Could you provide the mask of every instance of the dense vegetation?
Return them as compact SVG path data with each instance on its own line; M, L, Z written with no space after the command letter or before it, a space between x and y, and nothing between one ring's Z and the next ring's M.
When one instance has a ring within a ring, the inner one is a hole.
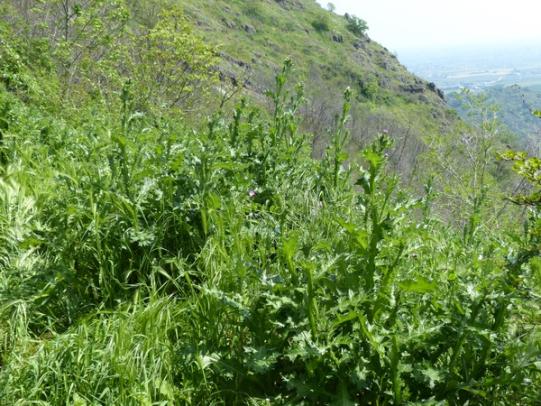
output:
M470 92L452 93L448 95L449 104L455 108L465 120L478 123L481 118L474 115L473 117L468 113L471 111L468 106L473 100L480 101L486 105L492 106L492 110L496 112L500 121L513 133L519 136L523 148L531 149L537 153L539 135L541 134L541 121L531 113L541 106L541 91L533 87L526 87L515 85L510 86L495 86L487 87L477 94L473 94Z
M219 70L224 83L232 83L242 87L244 94L260 105L267 106L264 90L273 86L274 73L279 70L285 57L291 57L297 68L292 74L292 82L305 82L306 101L301 108L302 126L314 134L314 156L321 156L325 148L326 131L334 125L335 116L341 113L343 88L350 87L352 91L350 128L351 132L350 147L355 150L362 148L375 133L390 130L398 145L405 145L402 160L391 156L391 165L398 165L405 181L415 176L416 167L415 156L426 147L426 140L432 133L447 134L453 131L458 121L443 101L443 95L435 86L415 76L400 64L396 56L366 35L366 25L363 20L352 15L340 16L323 9L313 0L212 0L210 8L207 0L183 0L184 9L196 32L208 42L217 46L222 57Z
M311 159L314 135L305 131L303 108L306 90L288 80L294 66L287 60L267 94L269 110L241 98L230 98L217 76L218 53L195 33L181 11L165 1L131 2L82 2L77 8L68 1L36 2L32 9L15 1L3 3L0 31L0 403L61 405L218 404L536 404L541 396L541 214L539 210L540 160L509 152L503 155L532 186L530 193L504 201L502 191L514 183L505 163L494 158L500 144L495 121L484 122L480 129L425 140L430 147L417 157L420 168L414 182L402 182L391 158L404 154L404 143L389 130L374 134L359 153L350 149L350 108L357 93L348 89L321 159ZM519 204L529 208L523 217Z

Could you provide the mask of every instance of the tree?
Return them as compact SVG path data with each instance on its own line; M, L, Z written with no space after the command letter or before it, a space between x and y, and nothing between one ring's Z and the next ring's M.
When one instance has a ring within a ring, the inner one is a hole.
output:
M462 95L464 105L472 116L478 117L478 124L474 127L464 124L459 126L445 137L432 137L427 157L431 156L434 167L433 171L439 175L444 199L449 211L448 216L456 221L464 229L464 236L469 242L477 233L480 222L489 207L497 207L503 204L498 198L500 187L495 178L497 171L494 164L494 152L501 144L501 124L498 119L496 107L487 105L482 95L476 95L467 90ZM500 221L495 216L492 221Z
M368 26L366 21L360 18L353 15L350 15L346 13L345 16L347 23L347 29L355 35L359 37L363 37L368 29Z
M327 5L327 10L331 12L335 12L336 8L336 7L333 3L329 2Z
M62 88L61 99L72 101L90 96L99 97L109 101L116 100L128 79L134 92L138 110L150 110L154 107L192 109L196 101L201 99L217 77L216 62L216 52L194 33L179 7L172 7L164 0L141 1L111 0L56 0L35 2L6 0L6 4L0 5L0 10L4 15L3 19L13 38L21 37L20 44L29 44L20 55L27 56L22 62L36 70L42 63L36 49L43 49L42 54L51 58L49 75L56 74ZM20 88L21 76L17 70L17 62L7 58L8 53L15 55L9 47L0 48L0 70L9 86ZM31 55L26 48L34 50ZM9 61L10 70L5 67Z
M161 12L158 23L140 38L135 57L133 74L139 95L140 102L149 106L157 106L170 108L193 109L213 81L217 81L217 72L214 68L217 61L216 52L200 38L194 34L191 27L178 7Z
M53 64L62 82L64 97L73 92L75 85L88 89L102 86L102 81L107 75L101 71L110 69L111 65L118 62L110 60L118 55L119 44L124 41L129 15L125 0L79 0L21 1L7 0L3 12L5 21L9 23L15 34L25 39L30 48L43 49L42 53L51 55ZM31 62L35 65L35 59L42 57L36 54Z

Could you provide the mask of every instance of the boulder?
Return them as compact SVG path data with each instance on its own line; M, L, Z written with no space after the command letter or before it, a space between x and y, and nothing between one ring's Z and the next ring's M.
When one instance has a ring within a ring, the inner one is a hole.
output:
M332 40L335 42L339 43L343 43L344 40L342 35L338 33L333 33L332 36Z
M416 84L412 84L402 85L400 88L401 90L407 93L415 94L419 94L424 92L425 91L425 87L419 84L415 83Z
M437 87L435 83L431 82L427 84L427 86L429 90L430 90L435 93L443 100L445 100L445 96L442 90L438 88Z
M222 21L225 26L230 29L232 29L236 27L236 25L233 21L223 18Z
M244 31L249 34L254 34L258 31L253 26L249 24L245 24L243 27Z

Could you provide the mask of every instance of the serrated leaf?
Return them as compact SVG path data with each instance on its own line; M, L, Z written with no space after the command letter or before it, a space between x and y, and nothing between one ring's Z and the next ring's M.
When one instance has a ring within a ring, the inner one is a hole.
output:
M382 164L383 158L381 155L374 151L370 149L368 149L363 152L363 156L369 163L372 167L377 168Z
M440 382L441 380L442 382L442 377L441 373L433 368L429 367L429 368L424 369L421 371L424 376L428 378L429 382L430 389L434 388L435 384Z
M212 354L207 354L203 355L201 354L197 354L196 359L197 365L201 368L199 369L204 370L208 368L208 367L216 362L220 359L220 355L216 353Z

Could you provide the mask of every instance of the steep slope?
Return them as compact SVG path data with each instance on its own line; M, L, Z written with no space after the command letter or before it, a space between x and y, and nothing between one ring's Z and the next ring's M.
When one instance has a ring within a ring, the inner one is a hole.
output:
M222 108L217 68L216 51L191 30L177 6L181 0L39 1L3 0L0 7L0 405L392 405L418 404L539 405L541 358L541 208L533 212L528 227L519 226L519 217L497 197L487 175L493 157L486 138L453 133L429 141L442 141L435 162L441 164L441 200L433 188L434 166L421 165L421 179L431 177L422 193L409 193L386 168L389 158L399 162L406 144L422 146L422 138L403 136L395 159L388 136L382 133L360 154L364 168L344 172L347 108L343 112L323 159L312 159L312 138L301 132L298 98L283 90L281 74L273 91L274 115L263 112L261 92L268 80L251 61L248 94L260 104L242 103L231 113L232 102ZM358 89L353 130L398 123L387 131L396 138L401 125L416 123L419 129L445 124L432 116L429 91L400 93L400 85L383 89L378 83ZM306 59L295 53L300 70L318 89L309 93L309 109L318 105L332 113L340 104L340 90L331 93L333 80L340 86L356 82L331 72L311 78ZM519 171L539 189L538 162L508 153ZM345 44L345 37L322 30L331 23L318 13L310 25L321 31L321 45L333 34L337 44L325 58ZM239 61L223 51L222 78ZM438 206L452 205L453 216L440 216ZM406 98L424 94L429 102ZM256 36L255 26L242 28ZM239 47L247 43L239 32ZM366 40L366 48L381 49Z
M290 57L297 66L298 79L306 82L308 102L304 113L306 128L320 134L331 126L342 102L341 92L349 85L357 96L353 108L352 132L354 145L362 145L376 133L387 130L398 140L408 137L412 156L421 149L419 142L427 133L446 132L456 122L456 118L448 109L442 93L436 86L413 75L385 48L363 34L354 35L348 28L348 19L322 9L314 0L258 0L254 1L228 0L185 0L183 4L186 13L207 40L219 46L224 61L221 67L221 75L224 81L244 85L257 99L272 83L274 75L286 57Z

